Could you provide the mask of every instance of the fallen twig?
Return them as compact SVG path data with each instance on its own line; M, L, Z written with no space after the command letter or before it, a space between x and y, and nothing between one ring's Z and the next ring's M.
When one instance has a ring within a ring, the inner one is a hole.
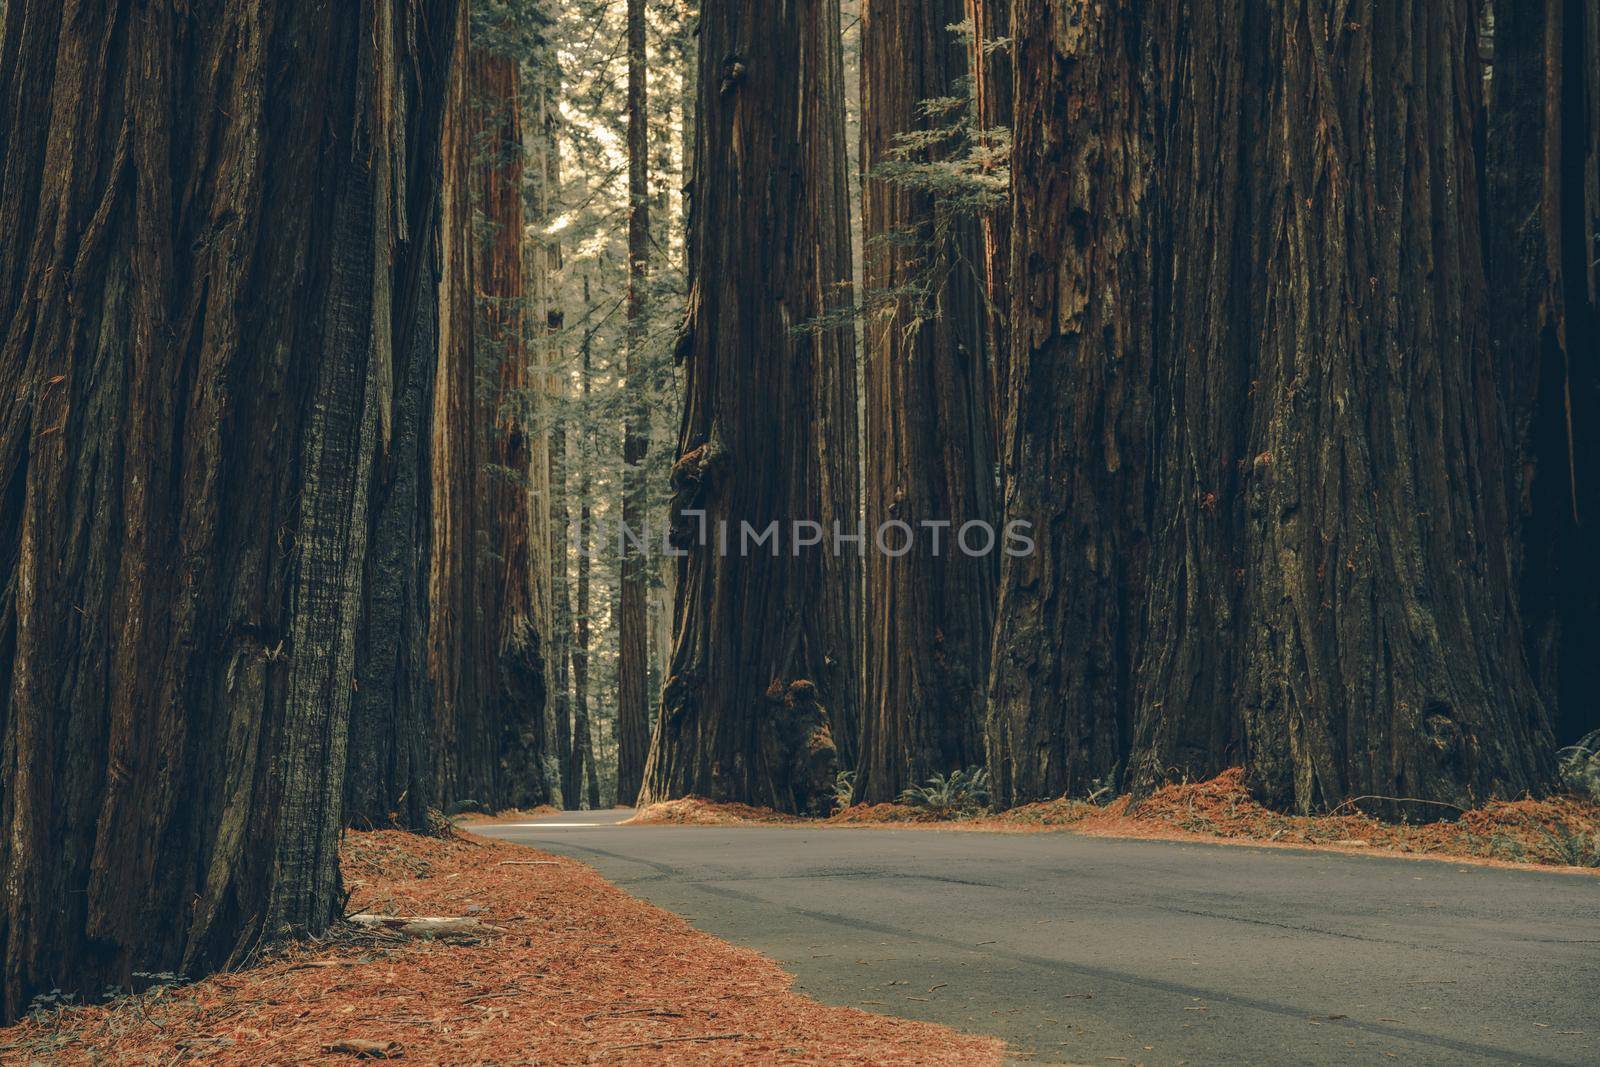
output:
M614 1051L650 1047L663 1044L727 1040L736 1040L749 1036L741 1031L731 1033L663 1038L654 1040L609 1046L603 1051Z

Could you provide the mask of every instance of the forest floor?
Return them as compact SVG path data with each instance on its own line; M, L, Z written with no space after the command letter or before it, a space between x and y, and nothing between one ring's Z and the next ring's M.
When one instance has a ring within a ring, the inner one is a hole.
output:
M43 1008L0 1034L0 1063L275 1064L394 1058L416 1063L761 1063L766 1064L999 1063L1003 1043L938 1026L823 1005L791 990L792 977L767 958L692 929L684 920L624 893L585 865L528 848L474 837L429 838L389 831L347 833L341 860L353 914L459 917L467 925L446 936L419 941L376 928L342 924L325 939L278 948L246 969L95 1005Z
M851 807L824 820L806 820L758 808L693 799L668 802L643 809L629 821L637 824L712 825L800 823L843 827L895 825L910 828L1032 832L1062 830L1096 836L1195 841L1368 852L1510 866L1565 867L1600 873L1600 804L1563 795L1542 800L1497 801L1450 819L1423 824L1386 822L1357 811L1311 816L1285 815L1265 808L1251 797L1238 767L1206 782L1166 786L1135 806L1125 795L1102 805L1066 799L1030 804L999 813L942 813L898 803Z

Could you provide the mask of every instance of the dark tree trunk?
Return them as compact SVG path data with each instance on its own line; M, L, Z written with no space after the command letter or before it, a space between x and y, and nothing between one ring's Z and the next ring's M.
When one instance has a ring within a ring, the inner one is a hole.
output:
M686 402L674 479L674 535L689 553L680 561L674 654L645 776L644 800L696 794L799 810L830 804L837 737L849 737L857 727L859 559L850 549L835 556L827 543L790 555L786 528L782 555L740 555L741 521L762 532L772 522L815 521L830 541L834 527L853 534L858 525L855 361L850 328L811 319L849 305L849 249L838 0L775 6L753 0L705 4L701 17L689 317L679 351L686 361ZM705 512L707 544L694 544L700 525L691 511ZM729 551L717 550L721 523L728 523Z
M1215 770L1228 756L1231 708L1239 707L1249 784L1267 803L1304 810L1360 797L1414 798L1424 803L1368 802L1382 811L1438 815L1455 806L1546 786L1551 738L1522 648L1511 547L1516 539L1506 407L1489 341L1480 221L1481 79L1474 52L1476 5L1358 3L1330 28L1321 5L1285 1L1261 10L1224 5L1204 17L1151 23L1152 60L1178 72L1160 105L1167 134L1157 169L1166 187L1174 274L1157 289L1162 347L1156 407L1176 435L1163 435L1156 493L1162 559L1154 570L1139 699L1139 783ZM1193 278L1210 278L1203 304L1194 304Z
M1512 425L1489 334L1481 222L1482 82L1474 54L1475 4L1356 3L1331 14L1310 0L1086 13L1060 0L1032 0L1015 5L1017 122L1007 516L1036 521L1039 553L1005 564L998 629L990 751L1002 797L1019 800L1077 790L1116 768L1134 722L1133 782L1141 790L1175 775L1208 775L1242 755L1253 791L1270 804L1304 810L1362 797L1379 811L1420 814L1547 786L1551 735L1523 653L1517 598Z
M431 436L439 338L437 293L440 277L438 242L439 159L436 150L412 156L407 174L389 175L383 156L377 162L382 182L409 197L398 225L379 213L380 243L392 248L394 290L376 273L377 300L391 308L392 340L379 348L379 428L370 494L372 515L357 652L356 682L351 704L345 796L346 822L363 827L392 825L415 830L427 829L429 807L434 804L432 683L428 675L427 632L431 513ZM400 114L410 114L405 144L438 145L443 123L442 101L450 72L443 62L420 68L427 80L399 82L397 92L431 106L400 105Z
M1532 669L1561 743L1572 742L1600 726L1600 629L1600 559L1593 550L1593 530L1600 521L1600 442L1600 336L1597 332L1597 238L1600 228L1600 9L1592 0L1542 0L1495 4L1489 140L1489 275L1496 361L1509 381L1512 433L1521 457L1516 485L1518 509L1525 523L1521 543L1521 605Z
M14 0L0 6L0 478L0 823L0 875L8 887L0 915L4 1018L11 1019L43 988L92 992L133 984L133 972L199 972L244 956L264 939L323 928L341 904L337 852L368 538L393 500L372 459L406 463L395 418L408 401L393 372L411 362L432 296L426 239L434 142L440 99L422 94L450 60L455 4L440 2L175 6Z
M988 742L993 787L1000 802L1022 801L1085 791L1097 780L1115 776L1127 746L1131 654L1140 631L1145 545L1143 518L1150 418L1148 389L1152 352L1148 294L1151 206L1147 111L1140 80L1137 21L1115 4L1086 9L1068 0L1021 0L1013 7L1015 122L1009 359L1004 438L1005 518L1030 523L1035 552L1002 557Z
M523 209L520 77L514 61L481 48L469 48L453 86L445 132L444 229L445 285L433 470L440 502L435 510L434 659L437 688L440 797L448 803L474 802L493 808L540 805L555 797L543 757L545 681L529 559L532 518L528 489L531 460L520 404L531 383L523 349Z
M649 181L649 122L646 79L645 0L627 0L628 63L629 266L624 447L623 527L643 537L646 509L645 461L648 452L650 379L644 350L650 254ZM619 637L617 732L617 805L632 806L638 797L649 742L647 676L648 658L646 602L648 594L648 557L624 536L622 543Z
M862 9L863 224L866 248L865 407L866 522L871 531L893 522L908 524L915 538L904 556L874 550L867 559L865 594L866 674L854 800L884 802L935 774L981 765L998 550L984 283L976 272L983 240L979 221L953 215L929 194L869 176L875 168L896 158L895 137L928 127L920 103L957 94L969 61L967 43L947 29L963 17L962 0L867 0Z

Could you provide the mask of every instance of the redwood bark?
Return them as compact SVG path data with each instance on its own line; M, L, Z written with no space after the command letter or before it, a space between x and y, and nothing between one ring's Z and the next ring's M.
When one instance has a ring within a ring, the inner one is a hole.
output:
M930 194L870 176L875 168L896 158L895 137L927 126L920 103L957 94L969 60L967 44L947 29L964 15L961 0L867 0L862 9L862 109L863 225L867 248L863 275L868 308L864 332L866 520L871 531L892 520L909 524L916 536L910 551L900 557L874 551L867 559L865 591L866 678L854 800L869 803L888 801L931 775L980 765L999 540L985 554L971 555L961 545L980 550L985 536L967 523L998 524L983 280L976 272L983 238L979 220L951 216ZM928 285L932 317L912 299L892 295L907 285Z
M427 213L433 142L399 135L436 125L439 100L421 94L450 60L453 2L170 6L14 0L0 7L0 469L0 823L0 876L8 887L0 914L4 1018L14 1018L40 989L92 992L133 984L133 972L199 972L243 957L264 939L323 928L341 904L337 852L376 449L394 447L395 353L410 353L429 283L418 223Z
M528 493L531 459L521 402L533 383L523 345L523 161L520 78L515 61L482 48L466 48L452 87L444 135L444 277L438 395L435 407L434 478L440 500L434 512L433 663L436 681L439 797L448 803L473 802L493 808L534 806L553 800L556 790L545 762L545 679L530 563L532 508Z
M1162 86L1162 180L1166 187L1173 273L1154 290L1166 303L1155 405L1168 429L1155 495L1164 560L1154 571L1139 707L1139 782L1214 769L1225 757L1224 724L1238 706L1248 782L1271 805L1304 810L1360 797L1381 812L1440 815L1455 805L1542 789L1549 779L1550 730L1523 652L1513 556L1517 534L1506 391L1491 351L1483 257L1482 94L1473 3L1354 3L1333 23L1322 4L1284 1L1270 6L1219 5L1201 18L1151 22L1149 62L1174 74Z
M1132 649L1137 647L1146 542L1143 518L1147 475L1152 344L1148 293L1151 259L1150 116L1142 82L1137 18L1119 5L1084 6L1069 0L1036 0L1014 4L1015 113L1008 395L1003 433L1006 519L1031 523L1036 552L1002 558L987 751L997 800L1015 802L1087 791L1094 781L1117 775L1128 744Z
M858 522L854 338L847 327L804 328L817 316L849 305L849 256L838 0L775 7L755 0L719 0L702 7L690 261L690 314L679 350L686 369L685 409L674 476L674 535L685 548L676 594L674 655L656 727L641 803L692 794L764 804L792 812L830 804L836 739L856 729L859 682L859 558L821 546L797 554L739 556L741 521L763 531L771 521L809 520L853 534ZM695 544L700 523L687 511L705 511L708 544ZM730 523L731 551L717 550L721 522Z
M649 181L649 128L644 0L627 0L628 69L628 184L629 194L627 319L624 448L623 527L643 538L646 515L645 461L648 452L650 379L645 349L650 250ZM617 805L632 806L638 797L649 742L647 617L648 559L626 536L622 540L619 639L617 734Z

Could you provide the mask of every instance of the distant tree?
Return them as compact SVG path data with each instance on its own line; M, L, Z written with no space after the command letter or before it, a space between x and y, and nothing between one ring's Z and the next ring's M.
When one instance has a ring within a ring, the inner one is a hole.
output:
M866 244L864 459L867 528L897 520L909 523L918 535L906 555L869 554L865 582L865 684L854 799L871 803L888 801L932 776L981 764L998 555L969 555L957 546L968 523L998 523L980 212L958 201L961 173L947 157L964 149L962 123L972 124L968 44L952 27L963 17L961 0L866 0L862 9L863 222Z
M433 460L438 502L434 510L433 659L435 678L438 794L448 803L473 801L493 808L537 805L555 800L560 788L545 760L552 743L545 730L546 682L530 559L534 520L529 494L532 460L521 404L535 385L526 347L524 267L522 99L519 64L503 51L471 45L458 63L444 135L442 354Z
M628 92L628 241L627 344L622 523L625 531L645 537L646 504L645 463L649 445L651 376L645 351L647 332L647 289L651 256L649 167L650 129L648 105L645 0L627 0ZM625 536L620 539L621 562L619 648L617 803L628 807L637 800L649 741L647 607L649 589L646 553Z

